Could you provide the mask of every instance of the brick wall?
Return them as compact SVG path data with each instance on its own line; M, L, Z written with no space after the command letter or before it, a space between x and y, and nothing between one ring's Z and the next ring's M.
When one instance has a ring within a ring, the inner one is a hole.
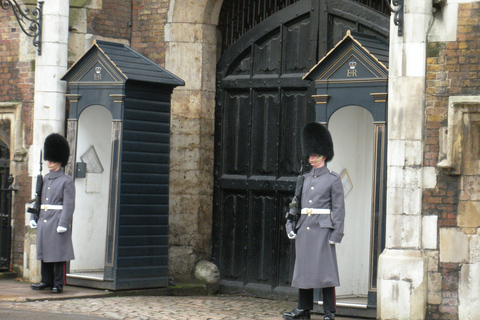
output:
M0 93L1 101L4 102L12 100L19 100L20 96L17 87L19 70L17 69L18 57L18 53L19 27L16 22L11 11L0 10L0 18L2 22L0 25L0 70L2 74L0 78Z
M94 9L88 9L87 20L87 32L109 38L125 39L129 40L131 47L157 64L164 66L165 58L164 26L167 18L168 0L160 0L156 1L148 0L103 0L102 8L98 10Z
M21 114L22 132L24 141L19 143L27 148L32 144L32 138L34 83L34 61L19 61L19 39L21 30L17 22L14 17L11 9L7 10L0 10L0 75L0 102L21 102L22 106ZM15 161L10 163L15 166L15 186L17 190L13 192L13 197L12 201L13 205L11 218L13 218L11 263L12 269L21 271L23 263L25 224L25 203L30 199L31 183L31 179L28 175L28 165L26 159L26 155L19 150L15 150L14 146L10 145L11 158ZM14 124L10 123L10 129L13 130ZM11 173L14 168L10 167Z
M130 40L131 34L132 10L132 0L103 0L101 10L91 9L88 10L87 19L87 33L91 33L105 37L113 38L126 39Z
M450 96L462 95L467 96L480 94L480 62L479 58L480 46L480 2L459 4L457 41L440 43L440 42L429 43L427 51L427 87L425 111L426 127L426 135L424 155L424 166L435 167L439 161L440 127L446 127L448 123L448 100ZM458 227L457 216L459 197L461 189L461 176L448 175L443 170L438 169L438 182L436 188L425 190L423 194L423 214L432 215L438 215L438 228ZM459 295L458 288L461 263L443 263L438 260L436 267L441 276L440 297L437 301L428 301L427 315L426 319L459 319L458 311Z
M165 66L165 53L166 47L164 37L164 26L167 20L168 0L162 0L154 1L148 0L133 0L133 14L134 18L132 22L132 32L131 47L147 57L154 62L162 66Z

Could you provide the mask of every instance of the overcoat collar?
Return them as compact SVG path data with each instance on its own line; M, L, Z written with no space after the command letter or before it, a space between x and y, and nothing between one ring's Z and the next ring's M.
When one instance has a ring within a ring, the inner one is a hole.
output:
M50 179L54 179L59 177L65 174L64 173L64 172L62 168L58 169L60 170L54 171L50 171L48 177Z
M326 166L324 166L320 168L313 168L311 172L312 175L316 177L321 175L329 171Z

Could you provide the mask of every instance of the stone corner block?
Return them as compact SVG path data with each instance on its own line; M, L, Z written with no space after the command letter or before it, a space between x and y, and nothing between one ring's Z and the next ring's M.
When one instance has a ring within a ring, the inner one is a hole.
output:
M440 262L447 263L463 263L468 262L469 258L469 246L468 235L467 235L459 229L455 228L440 228L440 234L439 238L440 248Z
M426 258L421 250L405 250L385 249L380 256L379 262L377 304L377 317L380 319L424 319L427 300L427 275Z
M437 243L438 237L437 228L438 220L438 216L434 215L430 215L426 216L423 216L422 227L422 247L425 249L437 249Z

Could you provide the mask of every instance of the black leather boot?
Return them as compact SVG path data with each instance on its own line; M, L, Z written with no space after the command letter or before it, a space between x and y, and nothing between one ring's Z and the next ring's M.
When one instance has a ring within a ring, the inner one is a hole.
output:
M55 286L52 288L52 292L55 293L62 293L63 291L63 286Z
M48 285L42 282L39 283L31 284L31 289L34 290L49 290L53 287L50 285Z
M286 312L283 314L283 318L286 319L311 319L310 316L310 310L306 310L298 309L297 308L290 312Z

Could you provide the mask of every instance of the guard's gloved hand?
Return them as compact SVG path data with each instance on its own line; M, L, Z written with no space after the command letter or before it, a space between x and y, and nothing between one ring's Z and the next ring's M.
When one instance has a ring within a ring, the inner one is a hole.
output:
M329 240L329 244L333 244L331 245L335 244L337 244L339 243Z
M297 236L295 232L294 231L290 231L287 235L289 239L295 239Z
M30 228L34 229L37 228L37 224L35 220L30 220L29 222Z
M56 233L63 233L67 231L67 228L60 226L58 226L56 231L58 232Z

